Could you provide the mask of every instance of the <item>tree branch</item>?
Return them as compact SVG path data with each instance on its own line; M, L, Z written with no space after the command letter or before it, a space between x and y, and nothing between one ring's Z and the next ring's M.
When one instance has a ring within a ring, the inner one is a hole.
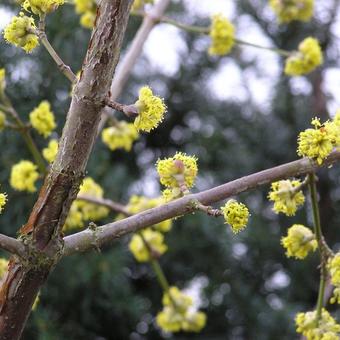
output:
M69 255L79 252L86 251L92 248L94 243L99 247L109 243L113 240L121 237L124 235L163 221L169 219L193 212L195 208L194 202L198 201L206 206L215 203L242 192L250 190L277 180L306 174L316 170L320 167L314 162L306 158L298 160L252 174L202 192L194 194L190 194L161 206L147 210L122 220L107 224L96 228L95 233L88 229L64 238L65 247L64 254ZM327 166L340 160L340 151L335 151L328 157L323 166Z
M17 239L1 234L0 235L0 248L12 254L18 255L19 256L23 258L25 258L27 254L25 246L19 241Z

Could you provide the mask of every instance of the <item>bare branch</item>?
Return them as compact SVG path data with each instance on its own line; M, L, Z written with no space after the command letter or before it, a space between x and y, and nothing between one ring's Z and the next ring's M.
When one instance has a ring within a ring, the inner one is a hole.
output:
M115 212L120 213L126 216L131 216L131 215L128 211L124 205L115 202L111 200L102 198L98 198L91 196L82 195L78 195L76 200L81 200L100 205L104 206L110 209Z
M21 242L14 238L1 234L0 235L0 248L12 254L18 255L19 256L23 258L26 256L26 249L24 245Z
M111 242L111 241L124 235L161 222L165 220L183 215L194 211L195 207L193 203L199 201L201 204L208 205L215 203L242 192L250 190L277 180L306 174L316 170L320 167L314 162L306 158L298 160L252 174L213 188L196 194L191 194L161 206L147 210L122 220L107 224L97 228L95 234L89 229L64 238L65 246L65 255L70 255L79 252L91 249L95 238L96 245L100 247ZM340 160L340 152L336 151L331 154L322 166L328 166Z

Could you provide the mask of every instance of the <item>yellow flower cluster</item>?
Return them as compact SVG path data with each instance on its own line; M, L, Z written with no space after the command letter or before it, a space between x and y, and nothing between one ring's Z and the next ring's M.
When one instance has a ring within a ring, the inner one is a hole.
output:
M64 4L64 0L25 0L22 5L23 7L26 11L30 11L35 14L41 16L47 14L56 10L59 6Z
M117 149L125 149L126 151L130 151L132 147L133 142L138 139L139 135L134 125L135 124L124 122L126 121L120 121L114 126L106 128L102 131L102 141L113 151Z
M0 112L0 131L2 131L5 127L6 118L5 114L1 111Z
M166 111L166 106L162 98L154 95L150 87L145 86L140 89L139 93L139 97L135 104L138 110L138 115L134 122L134 124L138 131L140 130L142 131L149 132L153 129L156 128L163 119Z
M328 121L323 124L320 123L319 119L315 118L312 120L312 124L314 127L314 129L309 128L299 134L298 141L298 155L308 157L316 160L318 164L322 164L323 162L328 156L332 151L334 147L339 147L340 143L340 112L338 111L332 121Z
M162 311L157 314L156 321L159 327L163 330L167 332L177 332L181 331L188 332L200 332L206 323L206 317L205 313L197 311L193 308L193 302L191 298L183 293L176 287L172 286L174 287L170 287L168 292L164 294L162 302L164 306Z
M161 232L155 231L150 228L148 228L141 231L140 234L134 234L131 239L129 244L129 248L132 253L138 262L147 262L154 258L157 258L166 252L168 248L164 242L164 236Z
M161 184L162 184L168 188L162 192L166 201L179 197L189 189L193 187L197 174L198 170L196 157L192 156L188 156L184 153L178 152L172 157L161 160L158 160L156 164L158 174L159 174Z
M32 125L38 132L39 133L45 137L45 138L49 136L56 126L54 115L50 108L50 103L47 101L42 101L29 115L30 121Z
M143 5L149 4L153 4L154 2L154 0L135 0L132 6L131 10L136 11L141 9L145 6Z
M224 215L225 220L227 224L231 226L232 230L235 234L239 232L245 228L248 222L249 216L249 211L247 207L242 203L240 203L234 200L229 200L221 209Z
M278 18L279 22L284 23L288 23L294 20L305 21L309 21L313 14L314 4L314 0L270 0L269 3Z
M300 190L296 191L295 189L301 185L301 180L281 180L271 184L271 190L268 195L269 200L274 202L273 210L277 213L282 213L288 216L293 216L296 212L298 207L304 204L305 198L303 192Z
M339 339L340 325L336 323L335 319L331 316L327 310L322 309L321 317L318 322L316 316L316 311L312 311L304 313L298 313L295 318L296 327L298 328L295 330L305 336L307 340L335 340Z
M42 154L45 159L50 163L51 163L54 161L58 151L58 141L54 139L51 139L47 147L42 150Z
M8 260L4 258L0 258L0 280L2 280L3 276L4 276L8 269L8 265L9 261Z
M146 197L142 196L133 195L130 199L129 202L126 207L127 211L132 215L158 206L164 203L164 199L161 197L151 199ZM165 233L171 230L172 225L172 221L173 220L169 219L152 226L152 230L153 229L160 232Z
M92 203L82 200L76 200L72 203L70 211L65 223L64 230L70 230L84 227L85 221L97 221L107 216L109 212L109 209L103 206ZM94 198L103 198L104 192L100 185L98 185L91 177L86 177L80 187L79 195L87 196Z
M39 44L37 35L34 33L32 33L36 28L33 18L26 16L22 13L19 14L21 15L13 17L10 23L5 27L4 32L4 38L7 42L24 49L27 53L31 51Z
M292 76L298 76L309 73L315 69L315 68L323 63L323 57L321 49L318 40L312 37L308 37L299 44L298 51L294 52L291 56L287 58L285 65L285 74Z
M334 302L340 303L340 253L337 253L333 258L329 259L328 264L328 270L331 278L331 282L332 284L335 288L333 292L333 295L330 301L332 303L336 303Z
M212 22L209 35L211 39L211 45L208 51L209 55L225 55L229 53L233 47L235 42L235 28L233 24L226 18L222 14L217 14L212 17Z
M7 201L7 194L5 193L0 193L0 214L3 210L5 205L6 205Z
M76 0L74 1L76 13L81 15L81 17L80 22L82 26L89 29L93 28L96 16L96 8L97 8L95 0Z
M23 160L13 166L11 170L10 180L10 184L15 190L22 191L35 192L36 190L35 183L39 177L39 173L38 173L36 165L30 161Z
M6 73L4 68L0 68L0 93L2 93L5 89L6 85L6 81L5 79Z
M317 242L313 233L310 229L302 225L298 224L294 224L288 229L288 233L286 237L281 237L281 243L286 250L287 257L294 257L297 259L303 259L307 256L309 252L316 250L317 246Z

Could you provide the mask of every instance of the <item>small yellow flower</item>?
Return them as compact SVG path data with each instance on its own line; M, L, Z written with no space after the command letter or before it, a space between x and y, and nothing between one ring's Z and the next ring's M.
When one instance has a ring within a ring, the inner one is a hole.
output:
M193 309L193 301L191 297L183 293L176 287L170 287L169 291L165 293L162 300L164 307L162 311L157 314L156 321L159 327L163 330L167 332L177 332L181 331L190 332L200 332L205 325L206 321L206 316L203 312L199 312Z
M21 15L13 17L10 23L5 27L4 32L4 37L7 42L24 49L27 53L31 51L39 44L37 35L34 33L32 33L36 28L33 18L26 16L22 13L19 14Z
M3 276L4 276L8 269L9 260L8 262L8 260L4 258L0 258L0 280L2 280Z
M51 139L47 147L42 150L43 157L50 163L51 163L54 161L58 151L58 141L54 139Z
M277 0L270 0L269 3L278 18L280 23L288 23L294 20L306 21L310 20L313 14L314 6L314 0L291 0L287 1Z
M161 160L158 160L156 164L157 170L160 177L160 182L165 186L171 188L179 188L183 186L183 185L188 189L192 188L194 184L197 174L198 170L197 165L197 158L193 156L189 156L184 153L178 152L172 157Z
M229 53L233 47L235 42L235 28L233 24L226 18L222 14L217 14L212 17L212 24L210 30L211 45L208 51L210 55L225 55Z
M340 304L340 286L336 286L333 291L332 298L331 296L330 303L333 304L335 303Z
M45 137L45 138L49 136L56 126L54 115L50 108L50 105L48 101L42 101L29 115L31 124L39 133Z
M297 259L303 259L307 256L309 252L316 250L317 246L317 242L313 233L310 229L302 225L298 224L294 224L288 229L288 233L286 237L281 238L281 243L286 250L287 257L293 257Z
M22 6L26 11L30 11L35 14L41 16L45 14L47 14L56 10L59 6L64 4L64 0L25 0Z
M124 121L120 121L114 126L106 128L102 131L102 141L113 151L120 148L130 152L134 141L138 139L139 135L133 123L127 123Z
M249 217L249 211L247 207L242 203L238 203L238 202L234 200L230 200L224 205L226 206L221 207L222 212L223 212L226 223L230 225L234 233L237 233L245 228L247 225Z
M164 202L163 198L155 198L151 199L141 196L134 195L130 198L129 202L126 207L127 211L132 215L158 206L164 203ZM157 231L164 233L170 231L170 230L172 226L172 221L173 220L170 219L163 221L151 227Z
M84 200L77 199L72 203L70 211L65 223L64 229L65 231L84 227L85 221L97 221L102 219L106 217L109 213L109 209L106 207L92 203L90 203ZM86 177L83 181L79 191L78 196L86 196L92 198L103 198L104 192L100 185L95 182L92 178Z
M5 127L6 118L5 114L1 111L0 112L0 131L2 131Z
M39 174L37 170L37 166L30 161L23 160L18 163L12 167L10 178L10 184L15 190L22 191L35 192L36 190L35 183L39 177Z
M154 256L158 257L163 254L167 251L167 247L164 243L164 238L163 234L157 231L154 231L148 228L141 232L143 238L138 234L134 234L131 239L129 244L129 248L132 253L138 262L147 262L151 260ZM149 253L151 249L151 254ZM146 246L145 241L147 244Z
M281 212L288 216L291 216L295 215L296 211L299 206L304 204L305 198L303 192L300 190L296 192L294 188L298 187L302 184L300 180L280 180L282 181L275 182L271 184L271 190L268 195L269 200L274 201L274 205L273 210L277 213Z
M93 28L96 16L96 11L97 7L96 2L95 0L76 0L74 1L76 13L81 15L81 17L80 22L82 26L89 29Z
M135 105L137 107L139 114L134 122L135 127L139 130L149 132L153 129L156 128L163 119L166 111L166 106L163 101L163 99L159 97L154 95L150 87L145 86L140 89L139 94L139 98Z
M285 66L285 74L292 76L298 76L309 73L315 69L315 68L323 63L323 57L321 49L318 40L312 37L308 37L299 44L298 51L294 52L291 56L287 58Z
M1 214L3 210L5 205L6 205L7 201L7 194L5 193L0 193L0 212Z
M0 93L4 91L6 86L6 81L5 79L6 73L4 68L0 68Z
M326 340L339 339L340 326L329 313L328 311L323 308L322 310L321 317L318 322L316 316L316 311L312 311L304 313L298 313L295 318L296 327L296 331L301 334L305 336L307 340Z
M153 4L154 2L154 0L135 0L132 6L131 10L136 11L141 9L147 4Z
M337 253L334 257L330 259L328 264L328 268L331 278L331 283L335 286L340 286L340 253Z
M312 124L314 125L314 129L307 129L299 134L298 143L298 155L308 157L316 160L318 164L322 164L325 158L326 159L333 149L335 140L333 130L329 124L321 124L318 119L313 119Z

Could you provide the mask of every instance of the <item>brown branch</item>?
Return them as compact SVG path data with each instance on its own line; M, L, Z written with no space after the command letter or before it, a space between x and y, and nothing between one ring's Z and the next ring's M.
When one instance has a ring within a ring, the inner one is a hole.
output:
M131 216L131 215L128 211L124 205L115 202L111 200L102 198L98 198L91 196L82 195L78 195L76 200L81 200L100 205L104 206L110 209L115 212L120 213L126 216Z
M137 60L142 53L144 44L147 38L154 27L158 22L154 18L162 16L165 11L170 4L171 0L161 0L155 4L149 15L145 17L130 46L127 52L122 60L118 65L118 69L113 79L111 86L111 95L110 99L114 101L119 97L122 92L124 87L128 80L132 70ZM104 127L109 117L109 114L107 110L103 110L102 119L100 123L98 129L99 133Z
M65 255L70 255L79 252L91 249L95 236L96 240L96 245L100 247L111 242L111 241L124 235L163 221L169 219L193 212L195 209L193 202L199 201L202 205L209 205L228 198L229 197L281 179L303 175L320 168L316 163L306 158L298 160L252 174L202 192L195 194L191 194L158 207L147 210L122 220L107 224L96 228L95 235L89 229L69 236L64 238L65 246ZM328 158L323 165L327 166L340 160L340 152L333 152Z
M0 235L0 248L12 254L14 254L20 256L20 257L25 258L27 254L26 249L26 248L23 243L14 238L1 234Z
M29 248L30 252L30 261L22 261L16 257L10 258L9 269L0 288L0 340L15 340L20 338L34 301L40 289L45 283L49 274L60 259L63 250L62 233L62 228L71 205L77 194L84 174L88 159L93 147L97 134L103 103L109 92L114 72L119 58L121 47L127 24L132 0L102 0L98 8L96 21L83 65L81 75L74 88L72 99L60 142L57 156L40 192L27 223L20 231L21 236Z

